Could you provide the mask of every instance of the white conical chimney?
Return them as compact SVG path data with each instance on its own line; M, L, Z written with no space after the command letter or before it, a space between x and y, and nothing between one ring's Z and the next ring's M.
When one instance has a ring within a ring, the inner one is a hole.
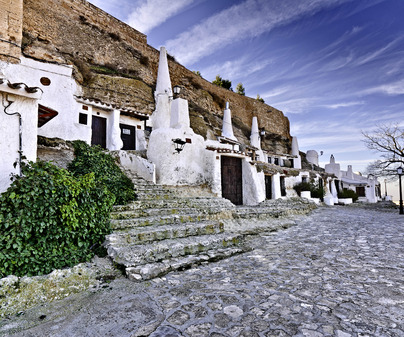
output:
M252 124L250 140L252 146L257 148L259 149L261 148L259 130L258 125L258 121L256 116L254 116L252 120Z
M229 102L226 102L226 109L224 110L223 121L222 132L222 136L233 140L236 141L237 141L237 139L234 135L232 125L231 116L231 112L229 108Z
M163 94L167 94L168 96L172 96L171 80L170 79L168 63L167 58L167 52L164 46L160 48L160 53L158 71L156 88L155 93L155 97L158 95Z
M161 46L160 53L157 80L155 94L154 92L155 98L156 106L155 110L150 118L153 129L166 128L170 126L171 111L171 107L172 91L167 58L167 53L165 48Z

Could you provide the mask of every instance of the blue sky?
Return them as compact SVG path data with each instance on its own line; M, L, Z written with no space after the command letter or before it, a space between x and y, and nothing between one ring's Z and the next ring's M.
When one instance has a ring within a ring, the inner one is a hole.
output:
M234 89L239 81L245 86L247 96L254 97L258 94L270 105L284 112L291 122L291 134L297 137L301 151L314 150L325 152L319 160L323 167L333 153L343 170L350 163L355 171L365 171L367 164L379 156L367 150L362 141L361 130L369 131L379 123L398 122L404 124L404 0L174 0L91 0L92 3L147 35L149 44L156 48L165 45L169 53L190 70L199 70L204 78L211 81L219 74L224 78L231 80Z

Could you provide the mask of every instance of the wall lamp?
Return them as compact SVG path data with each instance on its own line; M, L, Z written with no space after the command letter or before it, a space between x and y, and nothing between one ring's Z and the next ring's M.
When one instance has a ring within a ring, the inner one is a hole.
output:
M175 139L172 139L173 142L175 147L175 152L176 150L178 154L182 151L186 143L187 142L179 138Z
M263 127L260 131L260 136L263 137L266 135L266 132L264 128Z
M181 87L177 85L173 87L174 98L178 98L179 94L180 94L181 88Z

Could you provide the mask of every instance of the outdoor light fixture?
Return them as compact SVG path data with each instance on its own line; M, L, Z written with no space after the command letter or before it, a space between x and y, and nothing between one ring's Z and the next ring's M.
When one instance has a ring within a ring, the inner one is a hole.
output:
M174 98L175 97L176 99L179 95L181 90L181 87L177 85L173 87Z
M400 205L400 209L399 214L404 214L403 205L402 190L401 177L403 174L403 169L402 167L398 167L397 169L397 173L399 177L399 187Z
M176 150L178 154L182 151L186 143L187 142L179 138L175 139L172 139L173 143L174 143L175 149Z
M264 128L263 127L260 131L260 136L263 137L265 136L266 132Z

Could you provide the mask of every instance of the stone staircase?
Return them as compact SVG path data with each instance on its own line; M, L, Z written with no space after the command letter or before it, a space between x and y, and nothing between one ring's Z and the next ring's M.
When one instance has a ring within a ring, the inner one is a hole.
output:
M105 244L109 255L115 262L123 267L129 279L137 281L142 281L161 276L171 271L186 269L194 265L219 260L250 250L245 240L246 234L254 234L261 231L269 230L267 218L275 219L290 214L290 207L280 207L274 203L261 207L234 206L229 200L208 195L194 196L182 193L180 189L170 188L150 183L141 178L127 172L136 185L138 200L127 205L115 206L114 210L111 215L111 225L114 232L107 236ZM285 228L292 224L290 220L286 223L277 223L277 227ZM251 225L251 218L266 221L256 221Z

